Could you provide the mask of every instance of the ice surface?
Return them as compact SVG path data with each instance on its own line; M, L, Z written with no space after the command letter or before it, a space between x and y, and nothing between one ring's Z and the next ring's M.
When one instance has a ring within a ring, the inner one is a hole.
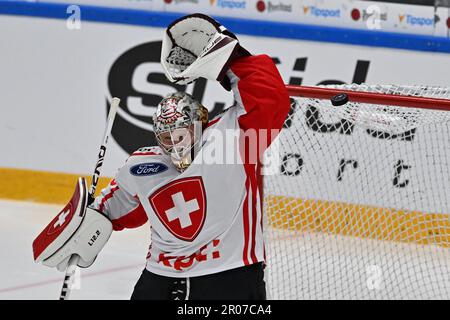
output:
M59 205L47 205L25 202L19 202L0 200L0 299L58 299L62 284L64 274L58 271L33 262L32 243L34 239L59 211L63 207ZM114 233L95 263L88 269L81 269L80 289L72 291L70 299L129 299L135 284L145 266L145 260L150 240L150 232L147 224L138 229L128 230Z
M270 268L271 276L267 279L272 286L272 297L292 299L299 298L309 299L360 298L366 299L401 298L450 298L450 257L448 248L414 248L409 245L390 243L382 243L353 238L336 237L319 234L310 234L296 235L294 239L289 232L281 232L277 234L272 230L271 235L278 240L269 245L269 255L274 249L279 252L273 256L271 261L276 268ZM62 206L0 200L0 299L58 299L64 274L53 269L33 263L32 241L58 212ZM81 270L80 289L72 291L70 299L129 299L138 278L145 265L145 259L150 241L150 228L146 225L137 229L114 232L111 238L92 267ZM380 267L383 272L383 280L380 290L369 290L367 283L369 277L368 268L374 265Z
M420 245L325 234L321 233L295 232L268 229L271 239L268 248L269 266L267 273L273 299L388 299L392 300L405 299L450 299L450 249L446 247Z

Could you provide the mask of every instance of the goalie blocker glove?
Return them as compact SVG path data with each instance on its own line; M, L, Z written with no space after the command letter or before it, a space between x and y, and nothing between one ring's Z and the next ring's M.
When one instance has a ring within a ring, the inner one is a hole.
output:
M86 268L90 266L95 260L97 256L108 240L112 232L112 223L107 217L97 211L87 207L87 202L88 194L85 179L79 177L75 191L70 201L64 208L50 223L33 242L33 247L34 259L37 263L41 262L45 265L51 267L56 267L60 271L64 271L67 267L70 257L75 254L80 257L78 266Z
M162 43L161 62L167 78L172 82L180 84L187 84L201 77L206 79L219 81L224 88L229 91L231 90L230 81L226 75L230 65L236 58L251 55L248 51L241 47L235 35L229 31L219 23L210 17L202 14L191 14L183 17L173 22L166 30Z

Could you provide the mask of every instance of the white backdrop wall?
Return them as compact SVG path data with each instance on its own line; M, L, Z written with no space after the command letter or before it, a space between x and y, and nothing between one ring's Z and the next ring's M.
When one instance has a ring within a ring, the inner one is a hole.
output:
M159 62L159 47L163 29L155 28L84 22L80 30L68 30L64 20L0 16L0 53L0 90L2 115L0 119L0 167L22 168L83 174L91 174L104 128L107 111L105 98L115 95L122 98L122 105L110 144L104 171L105 175L112 176L117 168L125 161L129 152L135 148L153 143L150 117L159 99L164 95L176 89L164 79ZM325 82L366 82L374 84L420 84L449 86L450 56L446 54L400 50L245 36L240 36L242 44L254 53L266 53L279 60L278 66L286 83L313 85ZM186 91L194 93L214 113L232 102L232 96L215 83L207 82L188 87Z

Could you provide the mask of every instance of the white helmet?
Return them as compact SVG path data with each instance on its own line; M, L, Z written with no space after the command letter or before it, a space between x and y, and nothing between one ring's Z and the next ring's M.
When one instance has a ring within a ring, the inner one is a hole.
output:
M173 162L179 171L185 170L191 163L193 159L192 153L195 147L200 141L201 135L201 131L208 122L208 110L192 97L188 94L183 92L176 92L167 96L159 103L156 111L153 117L154 129L156 140L165 153L170 155Z

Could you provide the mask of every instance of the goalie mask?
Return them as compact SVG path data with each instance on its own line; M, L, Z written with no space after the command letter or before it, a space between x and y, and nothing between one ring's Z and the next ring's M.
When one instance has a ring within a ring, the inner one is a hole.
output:
M153 117L154 130L158 144L166 154L170 155L173 163L179 171L184 171L191 163L194 157L194 148L201 142L201 131L208 121L208 110L187 93L179 92L168 95L160 102Z

